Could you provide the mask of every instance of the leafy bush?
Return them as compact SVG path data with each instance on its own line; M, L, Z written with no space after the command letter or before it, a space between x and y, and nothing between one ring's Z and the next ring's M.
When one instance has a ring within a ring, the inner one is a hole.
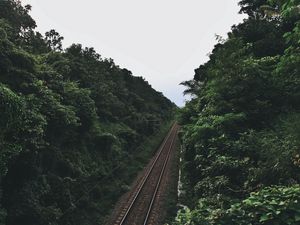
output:
M244 225L248 224L281 225L287 224L292 225L298 224L300 221L300 185L289 187L282 187L278 186L265 188L258 192L252 194L246 199L239 203L232 205L231 208L214 220L213 224L229 224Z
M202 224L213 225L229 224L236 225L260 225L258 224L267 225L295 225L299 223L300 219L300 189L299 184L291 187L274 186L265 188L258 192L251 193L249 197L237 203L233 203L227 210L224 206L206 199L201 199L193 211L186 207L178 213L174 224L196 225Z

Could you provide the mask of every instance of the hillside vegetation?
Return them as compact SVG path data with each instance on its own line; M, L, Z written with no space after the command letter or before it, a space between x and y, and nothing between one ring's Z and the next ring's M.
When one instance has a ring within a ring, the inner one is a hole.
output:
M0 0L0 202L0 224L15 225L34 225L59 224L68 225L101 224L120 195L125 191L139 169L145 164L167 130L175 105L154 89L141 77L135 77L126 69L119 68L111 59L104 59L92 48L88 48L76 43L65 49L62 48L62 37L54 29L43 35L35 31L36 24L29 14L30 6L23 7L20 1ZM143 145L147 143L147 150Z
M220 39L210 55L210 60L195 70L194 79L182 83L187 86L186 93L192 94L192 100L187 103L180 113L180 122L183 126L180 134L183 147L183 162L182 166L184 189L183 203L187 206L179 212L174 225L199 225L210 224L239 225L260 224L271 225L300 224L300 104L300 0L244 0L239 3L242 13L246 13L250 16L241 24L233 26L226 40Z

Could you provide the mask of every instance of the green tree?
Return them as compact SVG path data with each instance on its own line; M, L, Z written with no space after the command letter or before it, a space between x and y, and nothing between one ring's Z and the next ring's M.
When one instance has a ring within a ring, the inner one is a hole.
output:
M60 34L53 29L51 29L51 30L45 33L45 41L48 47L55 51L62 51L62 41L64 38L65 37L61 37Z

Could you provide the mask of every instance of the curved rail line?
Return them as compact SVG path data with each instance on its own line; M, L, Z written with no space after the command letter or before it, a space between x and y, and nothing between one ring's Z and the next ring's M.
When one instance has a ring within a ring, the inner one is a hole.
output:
M120 222L116 222L115 225L125 225L126 222L130 213L135 213L131 211L140 196L143 189L144 189L145 185L149 178L154 168L160 159L160 157L165 150L166 152L166 145L169 140L170 142L170 137L172 138L169 146L167 149L167 156L165 157L163 165L160 171L159 177L155 186L155 189L152 195L150 205L149 203L147 213L144 219L143 225L147 224L150 217L151 212L161 183L164 173L170 157L171 152L177 132L177 124L174 124L170 130L168 134L161 145L157 154L153 162L138 186L137 190L134 194L134 196L130 204L123 215L121 215L122 218Z

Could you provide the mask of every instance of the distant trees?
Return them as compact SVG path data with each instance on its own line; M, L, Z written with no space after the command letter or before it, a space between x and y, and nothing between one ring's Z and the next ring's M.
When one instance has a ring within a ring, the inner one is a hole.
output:
M263 10L261 10L262 5L263 6L268 5L268 0L241 0L239 3L240 7L241 5L240 13L245 13L249 15L249 17L251 17L258 18L259 16L263 17L265 15Z
M62 49L62 41L64 38L60 36L60 34L53 29L51 29L51 30L45 33L45 41L48 47L53 50L55 51L57 50L61 51Z
M35 21L31 18L29 14L28 14L31 9L31 5L27 5L24 7L22 6L21 1L4 0L0 0L0 4L2 9L0 13L0 18L9 21L10 26L13 27L15 35L16 34L23 35L30 30L35 29L36 25Z

